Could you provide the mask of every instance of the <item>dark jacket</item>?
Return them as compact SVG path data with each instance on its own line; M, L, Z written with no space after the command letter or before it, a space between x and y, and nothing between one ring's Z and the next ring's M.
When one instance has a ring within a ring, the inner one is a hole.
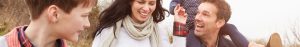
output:
M219 36L219 40L216 41L218 42L218 45L217 45L218 47L238 47L231 40L225 38L224 36L221 35ZM196 39L193 40L187 40L187 44L186 44L186 47L207 47L200 41L195 37L194 38L196 38ZM197 39L197 40L196 40Z
M219 38L218 43L219 43L218 46L221 47L248 47L249 42L248 41L237 29L234 25L230 24L225 24L220 30ZM186 46L189 47L206 47L200 42L202 41L198 41L200 40L195 36L193 31L190 31L186 39L187 40L186 42ZM229 35L231 39L231 40L224 38L225 35Z

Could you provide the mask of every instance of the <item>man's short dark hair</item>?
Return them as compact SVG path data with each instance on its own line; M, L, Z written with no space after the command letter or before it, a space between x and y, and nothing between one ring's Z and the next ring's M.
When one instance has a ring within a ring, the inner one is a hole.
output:
M227 21L228 23L228 21L230 18L231 14L231 10L229 4L224 0L201 0L201 4L202 3L206 2L211 3L217 7L217 20L224 19L226 23Z

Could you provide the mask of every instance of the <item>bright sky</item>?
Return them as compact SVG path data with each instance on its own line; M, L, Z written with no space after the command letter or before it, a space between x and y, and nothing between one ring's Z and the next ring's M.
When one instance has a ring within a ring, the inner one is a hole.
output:
M300 18L300 6L299 0L227 0L230 5L231 5L232 11L233 12L232 17L229 22L235 24L238 28L247 38L252 39L260 39L262 38L266 40L267 39L269 39L269 36L274 32L278 32L283 40L284 41L286 41L285 38L290 38L293 40L297 39L295 38L291 35L292 33L291 28L294 27L299 27L297 28L298 30L296 31L300 31L299 29L300 22L299 24ZM292 26L294 25L299 25L297 26ZM299 33L300 35L300 32L298 32Z
M226 0L229 4L231 7L232 11L232 15L230 21L229 19L229 23L231 23L237 26L238 30L247 38L253 40L259 39L263 39L268 40L270 36L273 32L278 32L280 35L282 39L289 38L293 39L291 40L295 40L295 38L290 34L292 34L291 27L298 27L297 30L300 35L300 13L300 0ZM166 7L164 8L169 9L169 5L171 0L163 0L163 7ZM292 26L294 25L299 25L297 26ZM288 33L288 37L286 36ZM284 39L283 41L285 41Z

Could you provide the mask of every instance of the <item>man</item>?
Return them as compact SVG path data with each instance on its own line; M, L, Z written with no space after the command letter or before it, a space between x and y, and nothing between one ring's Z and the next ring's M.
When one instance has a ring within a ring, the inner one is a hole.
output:
M189 15L186 22L187 23L186 26L188 30L189 33L188 34L186 40L186 47L197 47L201 46L198 44L201 44L197 37L195 36L194 32L195 28L194 26L194 22L192 22L196 19L194 19L196 14L199 13L196 11L201 9L198 9L199 4L200 4L199 2L203 0L187 0L185 1L184 2L185 6L185 10L186 8ZM247 47L249 42L248 41L237 29L233 24L229 24L227 23L220 29L220 33L218 34L223 35L229 35L231 39L232 40L236 40L232 42L234 42L234 45L235 43L237 47Z
M88 18L89 14L94 6L95 6L97 1L95 0L25 0L30 9L31 15L30 17L31 21L29 25L27 26L20 26L15 28L8 33L1 37L0 38L0 46L3 47L67 47L67 45L65 41L66 40L73 42L77 42L78 41L78 37L81 31L84 31L84 29L89 27L90 25Z
M201 4L198 7L198 12L196 16L195 17L195 22L194 26L195 28L194 33L196 37L201 42L200 47L236 47L236 46L233 42L228 39L224 38L224 36L222 35L220 35L220 30L225 24L229 19L231 14L230 7L224 0L201 0Z

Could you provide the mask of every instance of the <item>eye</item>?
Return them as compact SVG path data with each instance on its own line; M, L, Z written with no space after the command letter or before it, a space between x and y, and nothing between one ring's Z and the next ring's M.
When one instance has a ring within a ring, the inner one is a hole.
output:
M153 5L157 4L156 3L155 1L152 1L148 4Z
M85 14L81 15L81 17L88 17L90 15L88 14Z
M207 13L203 13L204 17L205 16L209 15Z
M140 4L144 4L146 2L144 1L136 1Z
M209 12L205 11L201 13L203 14L201 15L205 16L209 16Z

